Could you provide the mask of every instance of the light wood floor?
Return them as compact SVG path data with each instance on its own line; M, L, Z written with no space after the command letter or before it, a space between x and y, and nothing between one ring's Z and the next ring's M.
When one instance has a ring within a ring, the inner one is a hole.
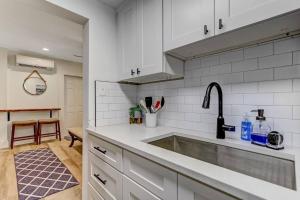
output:
M82 146L80 142L75 142L74 146L70 148L67 146L71 143L69 141L63 140L60 142L55 140L46 143L42 143L40 146L34 145L25 145L17 146L12 150L8 149L4 150L0 150L0 200L18 200L18 195L16 177L14 159L14 154L25 151L29 150L33 150L39 148L43 148L47 147L51 149L57 156L66 166L74 176L81 184L66 190L52 195L45 198L45 200L81 200L81 196L82 166Z

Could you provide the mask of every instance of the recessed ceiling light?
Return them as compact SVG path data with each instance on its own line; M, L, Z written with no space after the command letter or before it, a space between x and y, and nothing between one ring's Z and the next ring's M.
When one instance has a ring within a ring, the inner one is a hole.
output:
M49 49L48 48L44 48L41 50L45 51L49 51Z

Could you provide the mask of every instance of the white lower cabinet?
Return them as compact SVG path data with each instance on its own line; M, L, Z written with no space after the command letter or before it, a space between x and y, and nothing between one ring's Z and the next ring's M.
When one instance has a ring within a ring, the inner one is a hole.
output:
M129 177L123 176L123 200L162 200L145 189L144 188L128 178Z
M88 200L104 200L102 196L95 190L91 184L88 184Z
M91 153L89 153L89 182L96 190L105 200L122 200L122 174L108 164Z
M105 141L96 137L90 135L89 138L88 143L89 147L89 151L103 160L107 163L109 164L120 171L122 171L122 148L119 147Z
M123 156L123 166L124 174L126 175L145 188L162 199L167 200L177 200L177 173L162 166L151 161L134 154L125 150L124 149Z
M238 200L238 199L223 192L213 188L205 184L191 179L182 175L178 175L178 200Z

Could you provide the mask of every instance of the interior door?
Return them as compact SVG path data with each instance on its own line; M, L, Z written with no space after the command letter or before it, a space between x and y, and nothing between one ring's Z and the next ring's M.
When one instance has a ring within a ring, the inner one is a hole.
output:
M136 69L138 65L138 28L137 4L137 0L129 0L118 12L118 36L119 40L120 62L121 68L120 75L120 79L133 78L136 74ZM134 73L130 73L132 69Z
M195 42L214 35L214 1L212 0L164 0L164 51L166 51ZM207 28L207 32L205 32L205 25Z
M139 32L138 34L139 38L138 63L139 63L138 67L141 71L136 75L141 76L161 72L162 68L163 51L162 46L163 46L162 35L162 0L138 0L138 28Z
M295 10L300 8L300 0L284 0L286 1L280 0L215 0L216 15L215 22L215 33L218 34L232 30L255 23L264 20Z
M82 90L83 86L82 78L81 77L69 76L65 76L65 93L64 91L65 98L64 125L65 128L78 127L82 127L83 118L83 94Z

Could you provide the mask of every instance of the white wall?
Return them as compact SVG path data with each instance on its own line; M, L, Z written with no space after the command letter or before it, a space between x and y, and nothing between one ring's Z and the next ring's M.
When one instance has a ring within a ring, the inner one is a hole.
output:
M57 107L62 109L61 111L54 113L56 117L60 117L62 132L64 129L64 83L65 75L77 76L82 77L82 64L60 60L55 60L56 70L52 72L45 70L38 70L42 76L47 82L47 90L43 95L35 96L28 95L23 89L22 85L25 78L31 73L33 69L16 66L14 56L8 56L7 50L0 50L0 64L1 80L0 89L1 93L0 104L0 109L38 108L42 108ZM10 125L7 121L6 114L2 113L0 119L0 132L1 144L0 148L7 147L7 140L10 140L10 134L11 130ZM11 113L11 120L17 120L49 118L49 112L23 112L21 113ZM29 132L27 128L18 132L18 135L23 135Z
M7 89L6 84L7 86L7 78L6 74L7 68L7 51L4 49L0 49L0 109L6 108L7 104L7 97L6 99L7 93ZM0 132L1 130L0 137L0 149L1 147L5 147L8 145L7 136L7 125L6 120L7 118L5 113L0 113Z
M93 126L95 111L94 105L95 103L94 80L109 81L117 81L116 47L116 18L115 11L111 8L97 0L46 0L49 2L71 11L88 19L88 21L84 26L84 50L83 66L84 98L84 128L89 125ZM83 167L83 199L87 199L87 194L88 170L86 164ZM87 134L83 134L84 143L83 144L83 163L87 163L88 151L88 146L85 139Z
M89 108L88 112L89 120L91 126L93 125L94 117L94 80L109 81L117 81L116 49L116 26L115 11L110 7L104 4L97 0L47 0L47 1L56 5L64 8L89 19L88 24L88 32L86 29L85 31L88 35L88 44L86 40L84 41L84 45L88 45L88 51L89 52L88 59L88 66L84 66L84 70L88 70L87 76L83 77L89 80L89 86L84 89L88 89L89 95L88 93L89 98L88 102Z
M196 130L213 134L216 134L216 121L218 109L216 89L213 89L212 104L210 109L206 110L201 107L206 88L209 83L214 81L218 82L222 85L224 98L224 111L225 123L237 126L236 133L227 133L227 137L240 138L240 126L243 114L257 108L263 108L268 121L274 130L283 131L287 145L300 147L300 37L274 41L266 44L239 49L188 61L185 68L185 80L174 81L161 83L149 84L138 87L138 97L153 96L158 97L164 94L166 102L166 106L160 114L159 119L160 125ZM254 122L255 113L251 113L251 118Z

